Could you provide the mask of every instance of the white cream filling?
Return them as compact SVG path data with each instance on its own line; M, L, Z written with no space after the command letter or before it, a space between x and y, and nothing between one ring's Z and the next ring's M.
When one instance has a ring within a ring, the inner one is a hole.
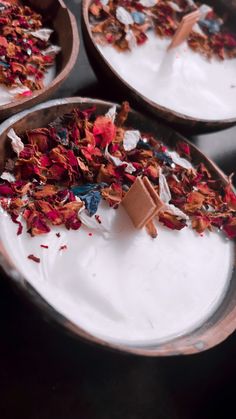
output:
M55 228L48 234L31 238L25 228L22 235L16 236L17 227L6 214L0 214L0 236L6 250L19 270L48 303L67 318L92 334L108 341L145 346L163 341L192 330L204 321L217 308L226 292L232 272L233 260L233 244L217 233L206 233L202 238L188 227L178 232L158 225L158 237L154 240L149 237L144 229L140 231L134 229L130 220L122 207L115 211L102 202L98 212L102 221L101 225L92 222L90 228L84 227L77 231L68 231L63 228ZM33 254L42 260L39 264L27 259L28 254ZM58 250L63 245L68 245L68 250ZM48 249L41 248L40 244L49 245ZM55 235L59 230L61 237Z
M177 48L167 52L167 48L170 42L169 40L160 38L150 31L148 33L148 40L145 44L135 47L132 51L118 52L110 45L98 46L101 53L107 61L119 75L127 83L145 97L160 105L190 117L211 120L217 120L236 117L236 59L228 59L221 61L214 59L208 60L198 53L191 50L185 42Z
M0 85L0 106L3 105L13 102L15 99L16 94L14 93L14 89L10 88L8 88L5 86L1 84ZM50 67L49 67L43 79L44 86L47 86L52 82L56 75L56 66L54 65ZM34 93L33 91L32 96L33 98Z

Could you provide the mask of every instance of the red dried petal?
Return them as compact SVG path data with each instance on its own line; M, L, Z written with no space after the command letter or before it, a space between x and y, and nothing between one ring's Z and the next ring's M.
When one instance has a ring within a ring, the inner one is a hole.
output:
M11 214L11 218L14 223L18 225L17 234L18 235L22 234L23 228L23 227L22 223L18 220L18 216L20 215L12 213Z
M67 245L62 245L61 247L60 245L59 251L63 250L67 250Z
M115 137L116 133L116 127L113 123L109 117L103 116L99 116L95 121L93 128L93 133L96 141L96 145L102 147L102 148L106 147L106 145L110 144Z
M190 146L185 142L178 142L177 145L176 149L180 156L182 155L190 157Z
M63 179L64 176L63 176L66 172L65 168L61 165L57 164L53 164L48 171L48 179L59 181Z
M190 193L189 193L187 198L187 202L184 206L184 210L187 212L193 212L197 210L197 209L201 209L205 199L204 194L203 196L200 192L194 191Z
M233 239L236 238L236 218L231 218L225 225L224 223L223 229L229 239Z
M43 153L47 152L49 148L49 136L48 129L42 128L38 128L40 129L35 129L28 132L27 135L29 143L37 147L38 150Z
M51 197L57 194L58 190L58 189L55 185L47 184L42 187L34 192L33 196L37 199L43 199L41 198Z
M23 217L24 217L27 223L28 232L33 236L34 236L47 233L51 230L50 229L46 221L44 216L40 213L36 211L33 209L26 209L23 213Z
M11 186L6 183L2 184L0 184L0 196L7 197L12 197L14 195L14 191L13 191Z
M160 212L158 216L159 216L159 221L165 225L167 227L173 230L179 230L183 229L186 225L186 221L181 219L181 220L172 214L171 214L167 212Z
M122 187L118 184L113 183L108 187L101 190L102 197L106 200L107 200L110 206L118 206L122 199L123 194Z
M0 46L6 48L7 48L8 44L8 42L6 38L2 36L0 36Z
M40 201L37 201L37 208L38 210L38 206L40 210L53 225L59 225L63 223L63 218L60 213L60 212L47 202L42 200L38 200Z
M228 204L229 208L235 211L236 211L236 194L233 192L231 184L228 184L225 188L225 202Z
M198 216L194 216L192 220L192 228L198 232L200 234L202 234L206 229L210 227L211 223L211 221L209 217L205 215L196 215Z

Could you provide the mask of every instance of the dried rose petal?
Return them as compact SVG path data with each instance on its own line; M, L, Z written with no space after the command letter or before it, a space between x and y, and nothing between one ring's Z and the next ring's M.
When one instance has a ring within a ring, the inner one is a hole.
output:
M206 229L210 227L211 223L211 221L208 216L204 215L196 215L198 216L194 216L192 220L192 228L195 230L200 234L202 234Z
M207 229L214 227L222 229L229 237L235 237L236 199L230 183L226 188L220 179L213 179L211 174L202 162L196 169L186 160L181 158L176 151L171 151L163 144L148 134L139 133L134 144L129 143L127 147L123 147L127 132L136 132L132 129L117 128L110 115L93 117L90 109L83 111L77 109L51 123L49 127L28 131L24 138L24 147L18 156L12 162L7 161L4 169L8 179L0 183L0 204L18 226L18 235L23 230L19 215L25 219L28 231L32 236L48 233L53 225L64 226L68 229L78 230L84 221L80 214L82 209L100 223L97 212L101 198L106 200L113 207L117 207L137 177L147 177L165 204L165 208L159 214L159 221L171 229L180 230L186 226L189 218L194 229L201 234ZM176 145L181 154L191 160L190 149L183 141ZM122 124L127 117L129 105L124 103L117 117ZM156 236L155 226L149 221L148 232L152 237ZM174 159L180 163L184 160L184 164L171 165Z
M40 263L40 258L39 258L32 254L30 254L29 256L28 254L28 259L29 259L37 263Z
M231 184L228 184L225 188L225 202L228 204L229 208L235 211L236 211L236 194L233 192Z
M93 127L93 133L96 141L96 145L97 145L103 148L110 144L115 137L116 133L116 128L115 126L109 117L103 116L99 116L96 120Z
M186 221L182 219L180 219L175 216L174 215L167 212L161 212L158 214L159 220L159 221L165 225L167 227L173 230L180 230L186 226Z
M232 218L231 220L226 223L223 227L223 229L229 239L233 239L236 238L236 218Z

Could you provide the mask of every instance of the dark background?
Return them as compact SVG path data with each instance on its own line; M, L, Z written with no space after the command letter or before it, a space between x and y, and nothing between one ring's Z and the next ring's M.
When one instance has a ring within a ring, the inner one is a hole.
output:
M236 385L236 334L232 335L227 341L208 351L192 356L149 359L112 353L80 342L70 337L43 318L42 314L16 294L3 274L0 283L0 419L160 419L204 419L219 418L226 419L235 418L234 406ZM88 62L81 40L80 55L74 70L55 97L78 95L92 97L107 98L116 101L118 97L115 92L109 93L105 78L99 84ZM190 137L207 155L214 159L228 175L235 170L236 146L236 127L219 133ZM80 31L80 0L68 1L66 3L77 18Z

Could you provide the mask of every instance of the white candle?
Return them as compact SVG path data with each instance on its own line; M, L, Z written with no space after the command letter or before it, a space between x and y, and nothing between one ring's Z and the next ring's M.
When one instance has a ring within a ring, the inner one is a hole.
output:
M94 335L109 341L143 346L164 341L192 330L204 322L219 305L227 289L233 266L233 244L217 233L206 233L202 238L189 228L177 232L158 225L159 236L154 240L149 237L145 230L138 231L134 229L129 218L122 207L114 211L103 202L98 211L102 224L92 223L91 228L83 227L77 231L68 231L63 228L54 229L49 234L31 238L24 227L23 235L16 236L16 225L12 223L8 215L0 215L0 234L6 250L15 264L28 281L42 296L53 307L71 321ZM27 259L28 254L33 254L42 260L39 264ZM68 245L67 250L58 250L63 245ZM40 244L49 245L48 249L41 248ZM55 235L58 230L61 234L60 239Z
M190 49L188 45L184 43L177 48L172 50L167 53L167 48L170 42L168 39L162 39L157 36L150 30L148 33L148 42L129 51L119 53L111 45L98 46L100 52L110 65L119 75L122 79L141 94L155 103L177 112L194 118L198 118L208 120L221 120L229 118L234 118L236 115L236 59L226 59L222 61L213 58L209 60L202 55Z

